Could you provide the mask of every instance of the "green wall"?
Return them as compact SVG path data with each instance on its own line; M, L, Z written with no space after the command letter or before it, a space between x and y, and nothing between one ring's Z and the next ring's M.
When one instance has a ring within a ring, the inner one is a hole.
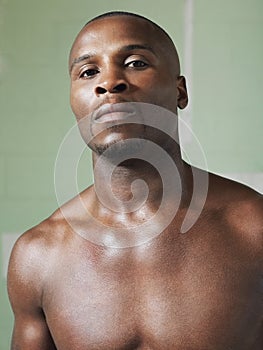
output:
M262 66L263 58L263 47L262 43L263 27L263 1L257 0L247 1L243 0L219 1L212 1L196 0L195 13L194 40L194 103L194 130L201 141L207 157L209 169L222 172L257 172L263 170L262 146L263 114L262 100L263 72Z
M93 16L109 10L124 10L133 11L149 17L163 26L174 39L179 51L184 69L184 11L186 0L163 0L160 4L151 0L139 1L128 1L48 0L44 1L32 0L0 0L0 116L1 120L0 135L0 239L1 249L0 263L3 270L3 234L14 233L21 233L51 214L57 207L53 181L54 164L58 148L65 134L73 124L74 120L69 104L69 80L67 72L67 57L72 41L83 24ZM193 0L194 5L193 18L192 85L191 94L192 106L191 121L193 129L204 149L209 169L216 172L229 173L263 173L262 147L263 143L261 135L263 124L262 112L263 54L262 36L263 28L263 0L220 0ZM6 294L6 279L1 272L0 279L0 350L8 349L11 335L12 317ZM92 182L90 155L88 152L82 159L79 169L79 183L81 189ZM185 149L192 154L193 162L199 163L195 156L196 148L191 142L185 145Z

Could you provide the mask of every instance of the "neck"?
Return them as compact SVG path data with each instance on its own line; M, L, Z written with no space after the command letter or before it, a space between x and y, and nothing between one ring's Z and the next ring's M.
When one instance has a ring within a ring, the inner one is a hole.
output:
M162 155L158 154L151 149L150 152L144 151L144 154L137 158L131 158L116 164L110 159L93 153L95 195L97 207L104 212L108 210L111 215L121 215L130 216L136 213L156 212L163 200L171 204L176 202L183 206L188 201L191 189L188 165L182 160L179 146L174 147L174 144L172 149L164 151Z

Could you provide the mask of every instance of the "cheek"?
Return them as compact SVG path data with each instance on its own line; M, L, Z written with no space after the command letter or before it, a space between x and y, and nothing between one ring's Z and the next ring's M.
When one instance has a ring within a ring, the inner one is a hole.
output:
M148 86L147 90L147 94L151 103L159 105L170 110L175 113L177 109L177 88L176 83L175 83L169 79L165 80L155 79L148 82L146 82L146 86Z
M71 87L70 96L70 102L72 110L78 120L86 116L90 113L91 100L91 96L90 91L88 88L80 87L76 88L73 84Z
M163 70L158 71L150 72L149 74L145 74L141 82L144 86L144 87L149 89L153 94L175 96L176 98L177 81L176 77Z

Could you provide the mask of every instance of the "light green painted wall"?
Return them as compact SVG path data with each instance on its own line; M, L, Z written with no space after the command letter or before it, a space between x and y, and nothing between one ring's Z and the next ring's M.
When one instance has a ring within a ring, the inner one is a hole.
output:
M263 171L262 143L263 115L262 99L263 73L262 65L263 59L263 46L262 42L263 28L263 2L259 0L246 1L242 0L222 0L218 1L196 0L194 26L194 78L193 86L194 130L201 141L206 153L209 169L214 171L229 172L246 172Z
M0 116L1 120L0 135L0 240L2 233L22 232L49 215L57 206L53 182L53 171L57 150L64 136L73 123L73 117L69 105L69 81L67 73L67 57L70 46L77 32L89 18L108 10L125 10L137 12L149 17L166 28L175 41L182 59L183 57L184 0L163 0L160 4L151 0L137 1L128 1L48 0L44 1L32 0L0 0ZM263 172L262 149L263 109L262 105L263 61L262 33L263 29L263 2L259 0L234 0L228 1L194 0L193 64L193 113L192 120L194 131L202 143L208 162L209 170L225 172ZM0 287L0 350L8 350L11 333L12 315L7 300L5 280L1 274ZM80 166L80 188L92 182L89 155L85 155ZM186 147L194 154L196 149L189 143Z

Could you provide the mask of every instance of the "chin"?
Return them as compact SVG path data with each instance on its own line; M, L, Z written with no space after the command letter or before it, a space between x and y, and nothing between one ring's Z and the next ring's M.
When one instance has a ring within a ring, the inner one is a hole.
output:
M127 154L135 152L143 147L142 146L140 141L146 137L145 132L145 126L141 124L122 124L112 126L97 133L88 144L92 151L99 155L105 154Z
M92 149L97 155L102 156L110 161L115 164L118 164L130 159L139 158L143 158L145 147L145 143L143 138L134 138L130 139L113 140L112 142L101 144L96 144L92 145Z

